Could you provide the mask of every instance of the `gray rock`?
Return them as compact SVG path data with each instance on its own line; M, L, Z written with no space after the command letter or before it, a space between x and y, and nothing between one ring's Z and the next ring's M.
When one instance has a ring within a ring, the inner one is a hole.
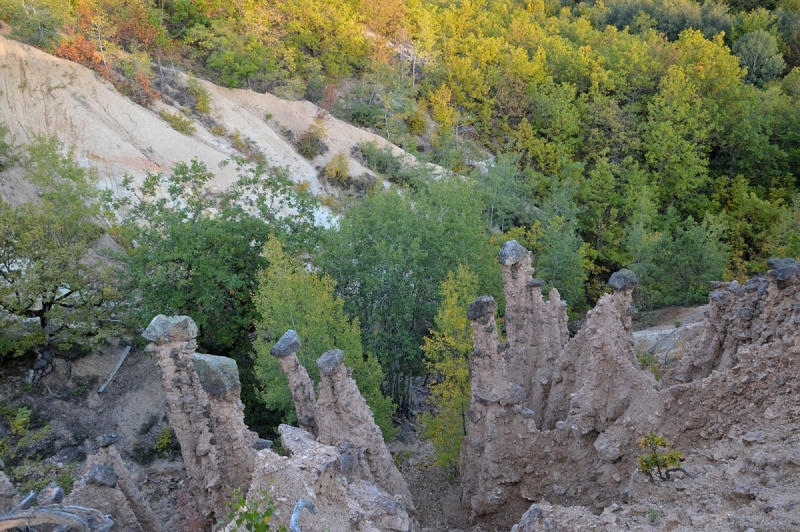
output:
M515 240L511 240L505 243L504 243L499 252L499 263L505 266L511 266L521 261L525 258L529 256L531 252L526 249Z
M593 445L596 451L607 461L612 463L619 459L622 455L622 445L618 439L608 432L602 432L595 440Z
M150 342L161 344L171 342L190 341L197 337L198 329L193 319L187 316L167 316L160 314L153 319L142 334L143 337Z
M502 406L513 405L519 405L525 401L526 397L525 391L521 385L513 382L509 384L508 392L505 397L500 399L500 403Z
M798 261L792 258L780 258L777 257L773 258L767 259L767 269L772 270L790 267L794 267L798 262Z
M118 479L118 477L113 468L105 465L93 464L87 474L87 481L98 485L103 485L111 487L116 487Z
M742 436L742 442L746 445L750 445L754 443L758 443L761 444L765 443L765 435L764 431L752 431L754 432L749 432Z
M5 467L4 464L4 462L1 457L0 460L0 471L3 471Z
M273 441L266 439L258 438L253 445L253 449L257 451L267 449L271 449L273 445Z
M203 389L212 396L222 399L231 399L239 396L241 388L237 364L233 359L226 357L194 353L192 357L192 364Z
M281 442L284 449L292 455L302 454L320 445L310 433L299 428L284 424L278 426L278 431L281 436Z
M96 438L97 444L98 442L99 447L104 448L102 447L107 447L117 442L119 439L118 435L108 433L110 434L104 434Z
M289 329L270 350L270 355L280 358L285 357L293 353L295 353L300 349L301 345L300 338L294 330Z
M239 379L239 369L236 365L236 361L231 358L195 353L192 357L192 366L203 389L209 394L217 398L230 400L238 397L242 390L242 385Z
M563 495L566 493L566 489L563 487L559 485L553 485L553 491L558 495Z
M325 353L318 358L316 362L322 373L326 375L331 373L336 367L344 358L344 353L340 350L334 349Z
M498 307L497 302L490 296L481 296L468 306L467 313L467 319L474 320L487 315L494 315L494 314Z
M616 291L623 291L632 290L639 282L639 280L635 273L630 270L624 268L612 274L608 282L609 286Z
M44 506L50 504L59 504L63 501L65 494L63 489L52 481L49 485L39 492L36 499L39 506Z
M779 289L783 289L790 285L798 270L796 267L785 267L783 268L775 269L768 272L768 274L776 284Z
M528 284L528 286L533 287L540 287L544 286L546 283L545 279L539 278L533 278Z
M737 499L755 500L756 495L756 488L751 485L747 484L742 484L733 489L731 493L732 498Z

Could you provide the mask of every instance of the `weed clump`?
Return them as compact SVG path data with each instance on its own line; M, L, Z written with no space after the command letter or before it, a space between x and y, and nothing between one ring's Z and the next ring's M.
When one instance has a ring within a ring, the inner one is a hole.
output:
M160 110L160 116L175 130L183 134L188 135L193 134L196 130L191 119L183 116L179 113L172 113L165 109Z

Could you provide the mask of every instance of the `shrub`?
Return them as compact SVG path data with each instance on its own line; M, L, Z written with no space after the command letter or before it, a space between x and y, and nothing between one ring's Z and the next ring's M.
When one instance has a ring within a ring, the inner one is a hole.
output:
M654 376L656 380L660 380L661 375L659 366L656 357L652 353L646 352L638 356L638 360L640 364L640 368L649 370Z
M308 159L312 159L328 151L328 147L323 140L326 136L323 123L321 119L317 119L306 131L298 137L295 145L299 154Z
M187 135L193 134L196 130L191 119L183 116L179 113L172 113L165 109L161 109L160 116L169 123L172 128L181 133Z
M259 507L259 503L253 500L247 501L244 495L237 489L232 494L232 500L229 504L231 511L227 517L234 522L239 529L243 528L249 532L270 532L274 529L268 524L274 513L275 503L269 498L266 490L262 491L263 501L266 501L266 506L263 510ZM275 529L276 532L286 532L286 527L282 525Z
M339 153L329 162L325 166L323 172L324 177L332 184L343 186L349 181L349 163L347 157L344 153Z
M198 112L204 114L210 113L211 109L211 98L209 93L194 76L188 77L187 86L187 92L192 101L191 104L193 109Z
M670 480L670 473L680 471L690 478L693 478L680 465L684 459L681 451L675 449L669 450L671 445L665 437L654 432L651 432L641 439L639 443L640 448L645 449L648 453L637 457L638 470L648 474L652 479L655 472L660 480Z

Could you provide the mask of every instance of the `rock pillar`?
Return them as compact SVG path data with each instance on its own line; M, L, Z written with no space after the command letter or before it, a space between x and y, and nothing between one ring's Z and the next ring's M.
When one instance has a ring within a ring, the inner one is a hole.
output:
M240 397L241 386L235 361L229 358L195 353L196 347L197 326L190 317L157 315L144 332L142 336L150 342L146 350L155 356L166 398L169 422L180 444L185 465L193 484L193 492L205 517L213 522L224 517L227 512L226 502L236 488L245 494L250 487L255 457L253 448L257 435L246 428L243 421L243 407Z
M281 366L281 370L287 377L298 420L298 424L300 428L316 436L317 432L316 415L316 401L314 395L313 382L310 378L305 368L301 365L296 353L301 346L300 338L295 331L290 329L281 338L270 350L270 354L278 358Z

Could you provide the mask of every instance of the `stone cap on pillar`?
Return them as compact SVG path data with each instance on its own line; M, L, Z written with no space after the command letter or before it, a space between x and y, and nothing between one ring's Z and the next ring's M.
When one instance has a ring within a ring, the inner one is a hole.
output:
M202 387L207 393L216 398L229 400L240 396L241 386L237 363L232 359L227 357L194 353L192 357L192 364Z
M316 363L324 375L330 374L344 358L344 352L338 349L334 349L327 352L322 355L317 359Z
M612 274L608 282L609 286L616 291L624 291L631 290L640 282L636 274L630 270L624 268Z
M487 315L493 315L499 306L492 296L481 296L468 306L467 311L467 317L471 320L475 320Z
M512 266L516 264L529 256L531 252L518 243L516 240L511 240L504 243L499 252L499 263L505 266Z
M152 343L161 344L172 342L181 342L193 340L197 337L198 327L192 318L188 316L166 316L159 313L150 323L142 334L145 339Z
M301 346L301 342L299 336L293 329L286 330L286 332L270 350L270 354L278 358L282 358L297 352Z

